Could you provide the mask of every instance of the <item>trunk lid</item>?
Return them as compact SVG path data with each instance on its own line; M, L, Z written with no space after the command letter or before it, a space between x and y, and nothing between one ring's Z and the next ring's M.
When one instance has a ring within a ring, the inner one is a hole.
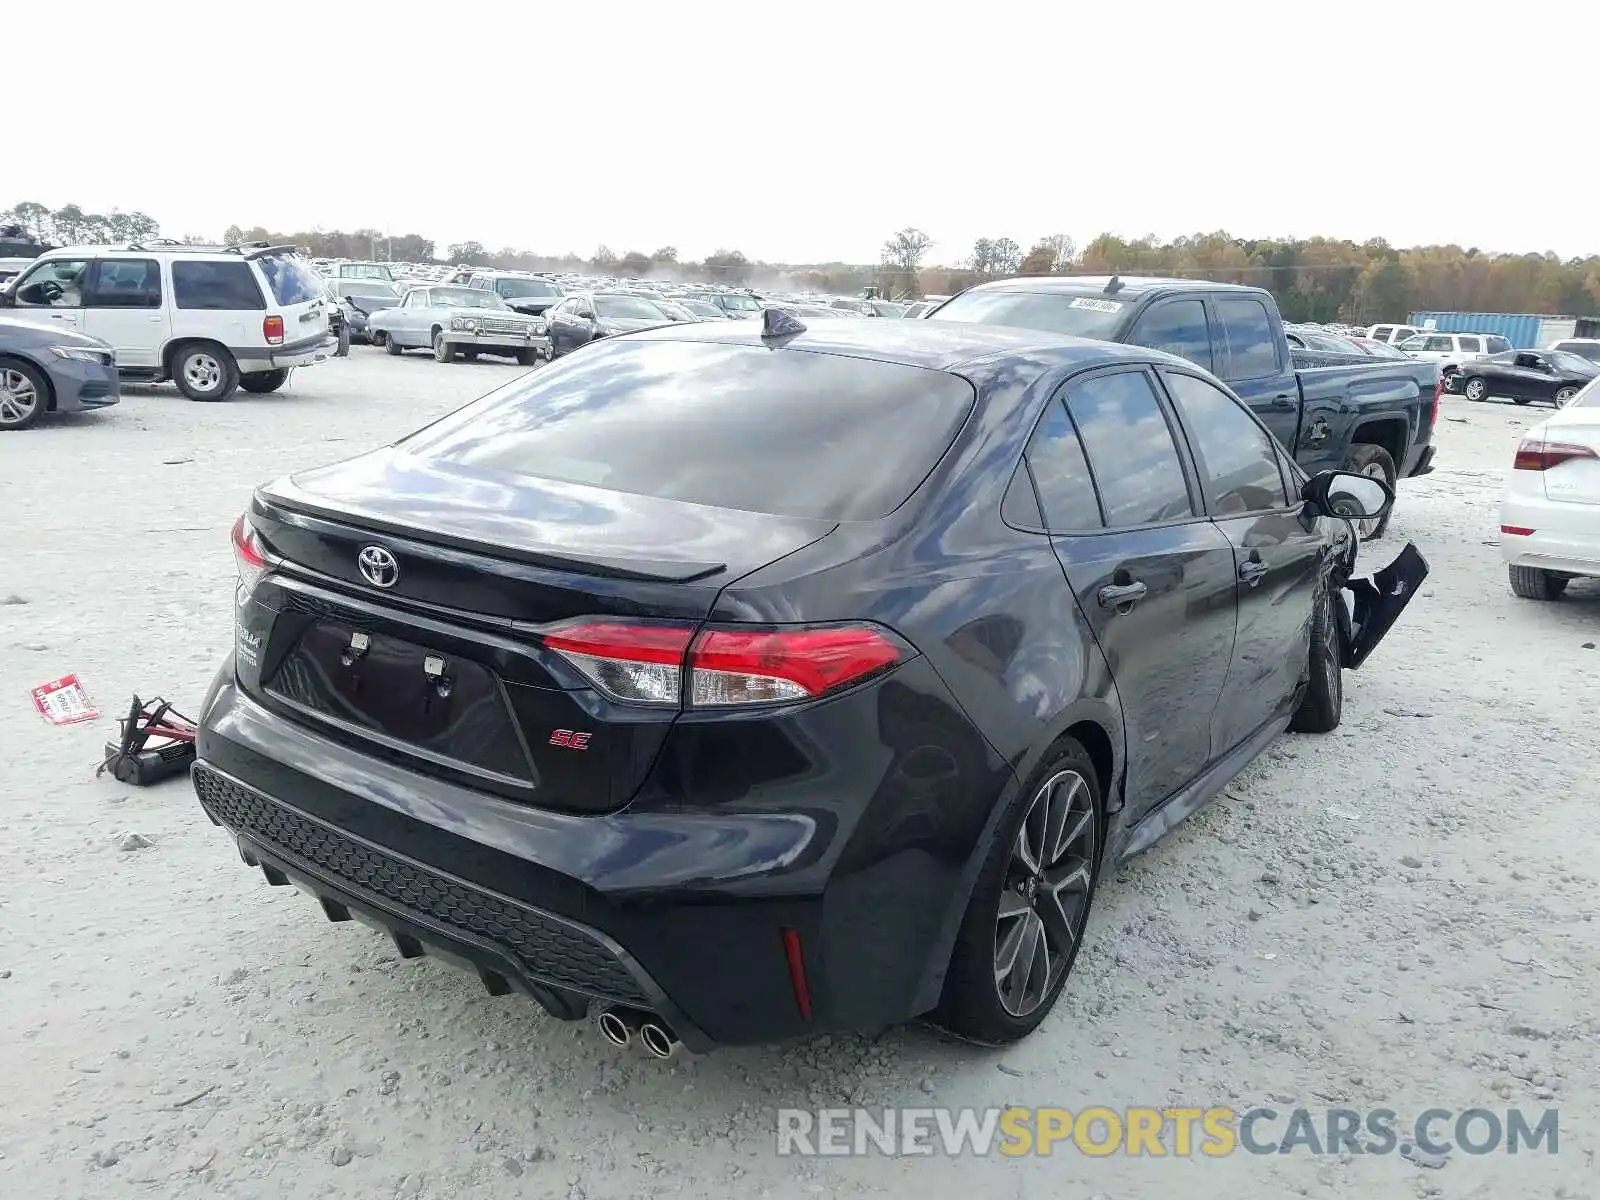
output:
M1545 426L1542 436L1547 447L1580 447L1588 450L1592 456L1572 455L1541 472L1546 497L1550 500L1578 504L1600 504L1600 408L1567 408Z
M248 518L271 556L272 566L240 610L237 664L241 685L271 707L336 738L427 772L541 806L580 811L610 811L628 802L677 716L676 708L629 708L606 701L568 662L543 647L540 632L554 622L588 616L700 620L729 581L827 535L835 523L717 508L476 469L471 476L391 447L263 486L254 498Z

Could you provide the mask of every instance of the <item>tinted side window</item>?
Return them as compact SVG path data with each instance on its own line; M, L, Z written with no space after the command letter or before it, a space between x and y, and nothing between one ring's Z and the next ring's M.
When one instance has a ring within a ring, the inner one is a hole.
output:
M98 261L92 289L85 297L85 306L95 308L160 308L162 296L160 268L156 260L140 259L106 259Z
M1213 365L1212 349L1204 304L1199 300L1177 300L1156 304L1141 317L1127 340L1132 344L1160 350L1185 358L1211 371Z
M1169 390L1183 417L1198 459L1209 512L1215 517L1285 508L1288 502L1274 440L1233 397L1204 380L1182 374L1162 373Z
M1511 345L1507 338L1496 335L1490 335L1485 338L1487 352L1492 353L1501 353L1511 349Z
M1458 339L1460 350L1464 353L1479 353L1482 349L1482 345L1480 339L1474 336L1463 336Z
M1273 374L1279 370L1277 344L1265 306L1258 300L1246 298L1217 299L1216 308L1226 336L1229 354L1227 378L1242 380L1259 379Z
M1144 525L1193 516L1193 509L1175 442L1150 381L1143 371L1122 371L1093 376L1070 386L1066 405L1081 436L1098 490L1106 524L1111 527Z
M189 261L177 260L172 263L174 302L178 309L239 311L265 309L265 304L260 288L245 261Z
M1099 529L1104 524L1082 445L1062 402L1052 400L1029 444L1026 454L1047 528L1060 531Z

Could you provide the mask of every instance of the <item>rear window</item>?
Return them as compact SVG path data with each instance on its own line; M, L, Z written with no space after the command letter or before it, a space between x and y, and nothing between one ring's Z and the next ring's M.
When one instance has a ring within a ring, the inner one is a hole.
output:
M263 273L278 304L287 306L304 303L322 298L324 290L323 281L304 259L294 254L265 255L254 260Z
M424 460L496 475L531 476L698 504L804 518L867 520L887 515L906 500L946 451L975 402L972 386L957 376L918 367L786 349L690 342L602 341L514 382L401 441L399 448Z
M1110 340L1121 322L1126 306L1125 302L1086 293L1075 295L1066 292L1026 293L1004 290L974 290L959 295L927 315L927 319L1005 325L1067 335Z
M266 305L259 286L247 263L242 260L216 261L192 261L176 259L171 264L174 302L177 309L233 311L265 310Z

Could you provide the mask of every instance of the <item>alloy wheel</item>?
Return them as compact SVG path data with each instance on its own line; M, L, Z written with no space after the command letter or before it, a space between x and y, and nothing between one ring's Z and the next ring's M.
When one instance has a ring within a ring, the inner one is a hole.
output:
M994 980L1003 1009L1013 1017L1023 1018L1039 1009L1064 973L1081 933L1087 909L1095 856L1096 822L1092 788L1082 775L1071 769L1058 772L1043 783L1031 802L1014 841L999 902L995 933Z
M21 372L13 369L2 369L0 373L0 425L17 425L28 421L38 409L39 397L32 381Z
M1317 648L1317 666L1323 675L1327 693L1331 697L1341 696L1342 686L1342 665L1340 660L1338 628L1332 604L1338 602L1330 589L1325 591L1319 603L1320 617L1318 633L1320 644Z
M1578 394L1579 388L1569 386L1561 389L1556 393L1554 399L1557 407L1565 407Z
M1465 386L1464 393L1467 399L1477 401L1484 399L1487 391L1486 383L1481 379L1475 378L1468 381Z

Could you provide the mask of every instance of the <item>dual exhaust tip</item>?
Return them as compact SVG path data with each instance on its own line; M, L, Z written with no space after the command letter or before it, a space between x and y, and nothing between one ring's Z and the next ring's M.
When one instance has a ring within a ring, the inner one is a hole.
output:
M681 1047L681 1042L666 1024L653 1015L625 1009L610 1008L601 1011L596 1018L597 1027L604 1038L619 1048L626 1048L637 1037L651 1055L663 1061L673 1058Z

